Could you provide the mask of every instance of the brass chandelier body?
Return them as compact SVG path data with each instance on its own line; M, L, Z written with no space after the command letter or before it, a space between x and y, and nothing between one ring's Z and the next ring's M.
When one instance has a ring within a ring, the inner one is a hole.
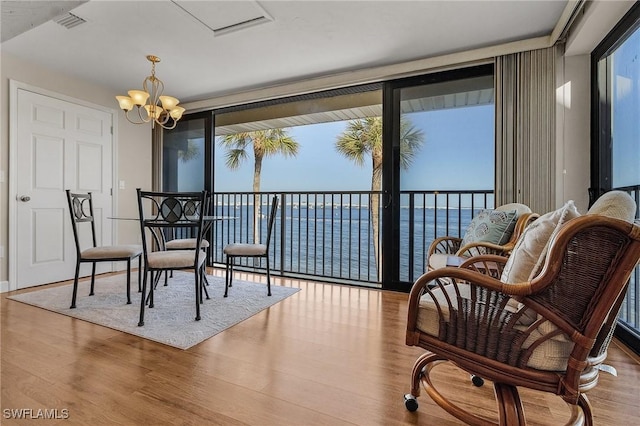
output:
M132 90L128 91L128 96L115 96L119 103L120 108L125 111L125 117L132 123L137 124L152 123L152 128L156 123L166 129L171 129L175 128L185 109L177 105L180 101L174 97L163 95L164 89L164 85L162 81L155 76L155 64L161 61L159 57L152 55L146 57L152 64L151 75L146 77L143 82L143 90ZM133 109L137 110L132 120L129 114Z

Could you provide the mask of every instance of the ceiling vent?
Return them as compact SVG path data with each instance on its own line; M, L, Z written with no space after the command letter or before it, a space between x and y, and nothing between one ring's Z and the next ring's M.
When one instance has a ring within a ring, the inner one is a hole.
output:
M68 29L73 28L81 24L87 22L82 18L72 13L68 13L55 18L53 20L60 25Z

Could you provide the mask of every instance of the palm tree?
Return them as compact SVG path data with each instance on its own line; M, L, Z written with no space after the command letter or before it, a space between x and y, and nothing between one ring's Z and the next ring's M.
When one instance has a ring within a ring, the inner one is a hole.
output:
M381 265L379 259L379 196L377 192L381 191L382 165L382 117L368 117L363 119L353 120L349 122L346 129L338 138L336 145L337 151L360 166L364 166L366 158L370 155L372 164L371 194L369 202L370 218L372 222L374 254L380 276L381 276ZM400 127L400 166L407 169L424 141L423 131L415 128L407 118L401 116Z
M236 169L249 157L248 148L251 147L254 155L254 172L253 181L254 203L254 243L258 242L259 229L258 228L258 219L260 212L260 183L263 158L277 154L282 154L286 157L295 157L299 149L299 143L289 136L285 129L269 129L264 130L225 135L221 138L220 145L227 149L225 164L232 170Z

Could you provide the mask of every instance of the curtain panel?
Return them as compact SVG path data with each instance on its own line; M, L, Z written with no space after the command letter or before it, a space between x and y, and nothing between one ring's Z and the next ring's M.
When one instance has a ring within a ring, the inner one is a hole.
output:
M527 204L534 212L545 213L555 208L555 178L556 146L555 133L556 95L555 90L557 46L547 48L495 57L496 119L496 180L495 184L496 198L496 205L517 202Z

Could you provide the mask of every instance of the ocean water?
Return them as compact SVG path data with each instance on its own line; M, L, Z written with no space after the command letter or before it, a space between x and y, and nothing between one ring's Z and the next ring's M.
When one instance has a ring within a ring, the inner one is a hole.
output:
M293 274L320 275L340 279L374 283L378 281L378 270L373 240L374 232L368 208L358 206L336 207L328 205L315 208L289 204L278 210L272 234L271 249L271 268ZM474 213L470 208L452 209L415 208L412 213L409 208L401 208L401 217L399 227L400 239L399 243L401 280L412 281L426 270L425 255L433 239L447 235L462 236ZM214 215L234 218L229 220L216 221L213 226L213 237L211 253L214 262L224 263L223 246L229 242L254 242L253 206L227 206L216 206ZM258 241L264 243L266 238L267 218L265 213L259 215ZM253 259L242 262L243 266L254 266ZM264 205L262 211L267 213L268 209ZM264 268L264 263L259 266Z

